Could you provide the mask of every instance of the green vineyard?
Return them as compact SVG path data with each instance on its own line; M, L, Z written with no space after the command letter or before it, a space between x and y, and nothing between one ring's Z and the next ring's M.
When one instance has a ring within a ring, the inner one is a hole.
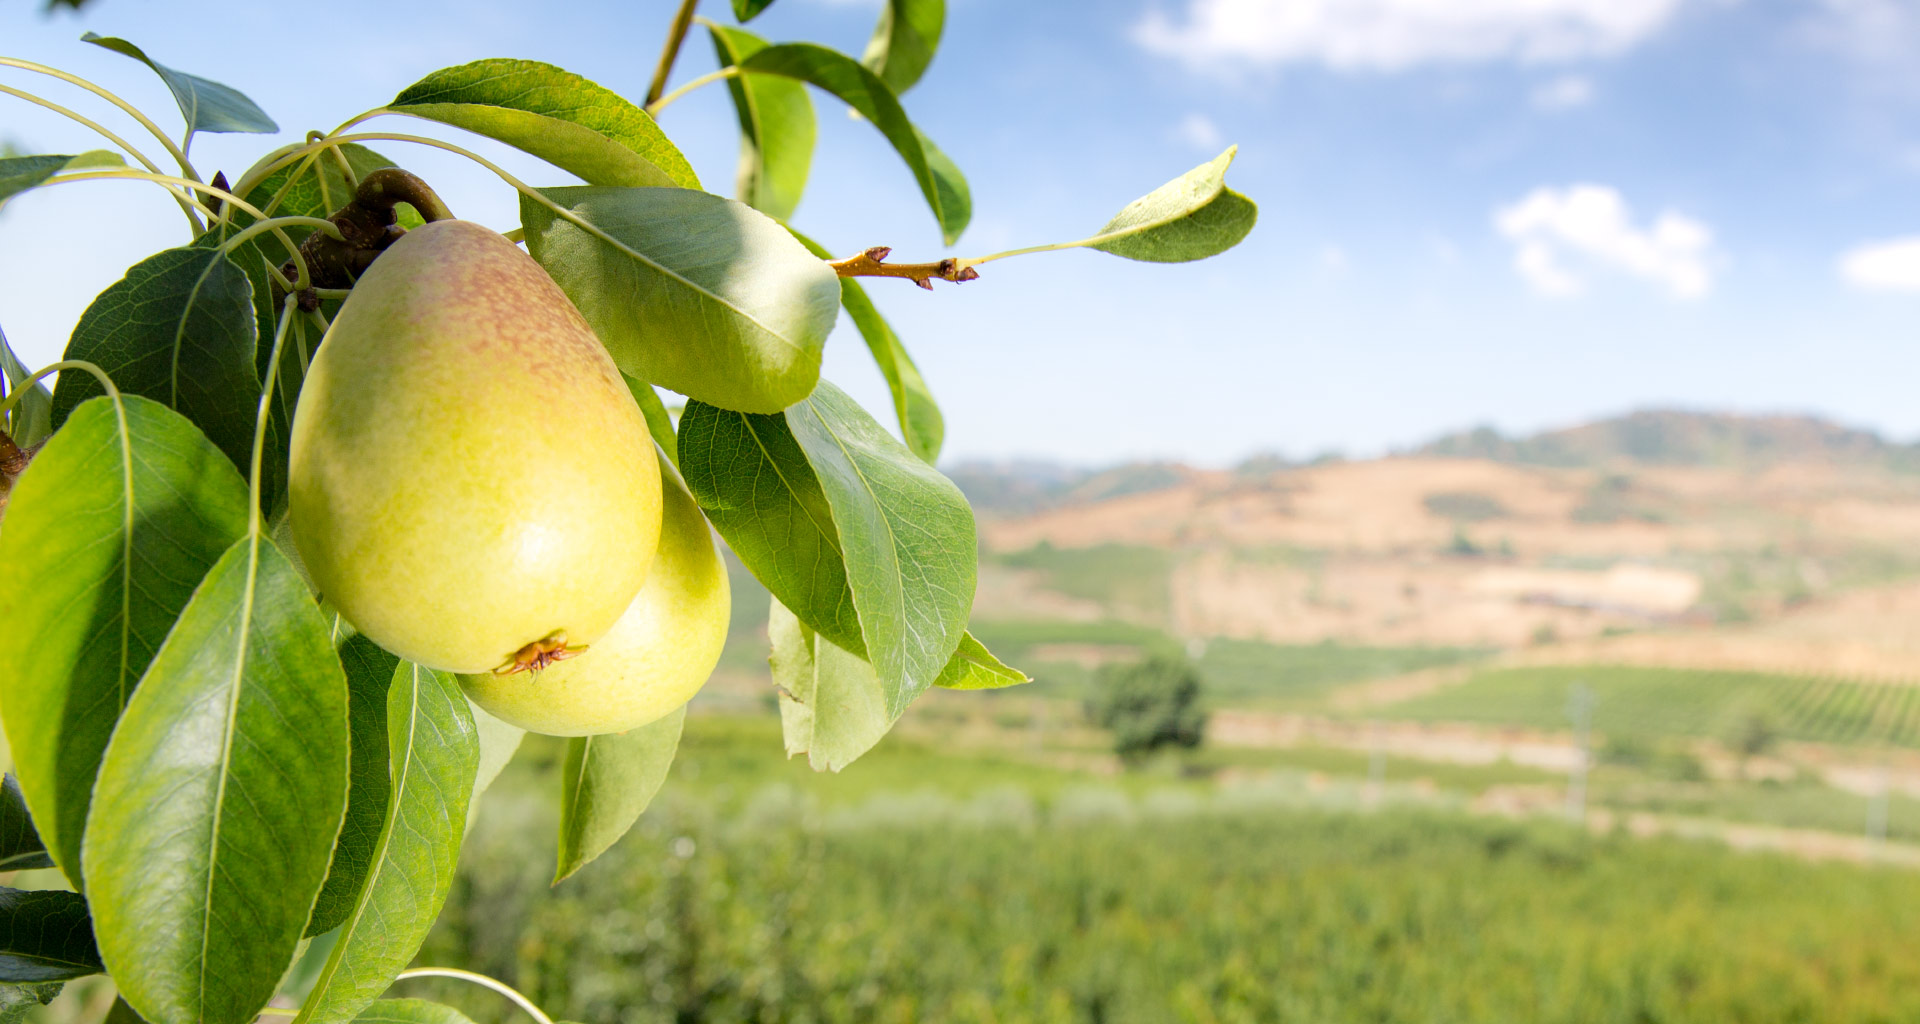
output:
M1758 721L1782 738L1843 745L1893 745L1920 748L1920 686L1866 683L1839 678L1636 666L1547 666L1483 670L1461 683L1384 708L1391 717L1559 729L1569 725L1571 694L1582 684L1593 693L1592 727L1609 737L1726 736Z

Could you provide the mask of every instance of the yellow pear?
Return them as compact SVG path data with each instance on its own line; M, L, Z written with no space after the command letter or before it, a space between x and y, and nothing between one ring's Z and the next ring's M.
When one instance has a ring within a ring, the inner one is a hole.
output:
M317 350L300 395L290 438L289 525L293 540L319 591L361 632L402 658L443 671L479 673L510 665L534 644L589 645L611 628L642 586L658 543L661 473L643 417L613 362L575 308L537 263L501 235L471 221L442 220L412 230L382 253L357 283Z
M729 580L704 518L679 476L662 457L663 509L658 553L644 586L613 628L583 652L538 671L505 675L491 673L461 676L462 687L474 702L496 718L538 733L571 736L619 732L649 724L686 703L710 676L724 647L730 616Z

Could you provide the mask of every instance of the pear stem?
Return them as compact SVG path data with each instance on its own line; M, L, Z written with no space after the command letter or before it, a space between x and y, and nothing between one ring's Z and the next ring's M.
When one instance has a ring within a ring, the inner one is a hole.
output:
M281 267L281 275L290 277L303 270L308 284L297 291L302 309L316 310L321 300L320 289L335 291L350 288L388 246L405 233L397 224L396 206L402 202L413 206L427 222L453 219L453 215L434 190L416 175L397 167L376 169L360 181L353 199L326 219L330 230L315 232L300 244L297 256Z

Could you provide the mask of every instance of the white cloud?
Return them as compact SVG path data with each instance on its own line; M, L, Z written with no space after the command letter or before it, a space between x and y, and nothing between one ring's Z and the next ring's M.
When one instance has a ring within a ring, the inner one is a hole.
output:
M1920 237L1908 237L1862 245L1848 251L1840 259L1839 272L1843 279L1853 286L1864 290L1920 292Z
M1154 10L1134 28L1134 39L1146 49L1205 66L1226 59L1260 64L1317 63L1336 69L1394 71L1423 64L1511 59L1533 63L1616 54L1642 41L1664 26L1687 0L1183 0L1184 12L1176 18Z
M1182 141L1198 149L1213 152L1219 149L1224 138L1217 125L1204 114L1190 113L1183 118L1177 127L1175 134Z
M1705 224L1673 211L1664 211L1647 226L1636 225L1627 204L1617 190L1602 185L1578 184L1563 188L1541 187L1495 213L1496 230L1516 245L1515 268L1534 290L1543 295L1559 297L1581 293L1587 282L1580 269L1569 262L1615 270L1661 285L1677 298L1701 298L1712 288L1712 233Z
M1587 77L1576 75L1566 75L1551 80L1537 87L1531 95L1531 103L1537 109L1549 112L1561 112L1585 106L1593 101L1595 91L1592 81Z

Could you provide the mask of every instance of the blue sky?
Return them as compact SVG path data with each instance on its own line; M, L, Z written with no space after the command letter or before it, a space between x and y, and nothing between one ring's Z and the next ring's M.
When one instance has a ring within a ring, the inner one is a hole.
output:
M1086 235L1127 201L1237 142L1242 149L1228 181L1261 204L1261 223L1243 246L1214 260L1168 268L1075 251L992 263L979 282L932 293L881 281L872 289L926 373L949 417L948 458L1036 456L1091 464L1154 456L1221 465L1260 451L1376 453L1480 422L1525 431L1651 405L1818 413L1905 439L1920 437L1920 351L1920 4L1875 0L951 0L945 45L906 107L969 175L977 213L954 252L966 256ZM163 4L96 0L85 15L43 17L23 2L0 14L0 52L70 68L123 93L172 126L171 99L140 65L75 41L85 29L133 38L158 60L246 90L295 137L381 103L432 68L495 55L546 59L636 98L644 93L671 3L573 3L563 25L541 27L533 3L330 3L330 14L376 13L389 41L365 52L339 52L340 31L323 31L315 48L274 42L298 16L272 6ZM146 253L186 241L183 221L156 189L118 184L65 186L18 198L0 221L0 325L30 364L53 361L85 303ZM874 131L816 94L821 130L812 183L794 223L838 252L887 243L904 259L946 253L908 174ZM731 183L737 140L723 89L697 91L661 117L711 188ZM774 40L814 39L860 53L878 0L780 0L751 27ZM434 182L458 213L505 229L515 223L512 192L460 159L392 144L385 151ZM37 151L69 152L96 145L67 122L1 96L0 134ZM858 338L845 323L829 344L827 375L882 412L885 392ZM242 169L279 139L201 135L193 152L202 171ZM98 104L37 76L0 70L0 81L97 112ZM696 33L675 74L680 82L714 67L709 45ZM507 153L501 162L538 184L567 182L567 176ZM397 119L388 130L463 138ZM704 0L703 14L724 18L725 0Z

